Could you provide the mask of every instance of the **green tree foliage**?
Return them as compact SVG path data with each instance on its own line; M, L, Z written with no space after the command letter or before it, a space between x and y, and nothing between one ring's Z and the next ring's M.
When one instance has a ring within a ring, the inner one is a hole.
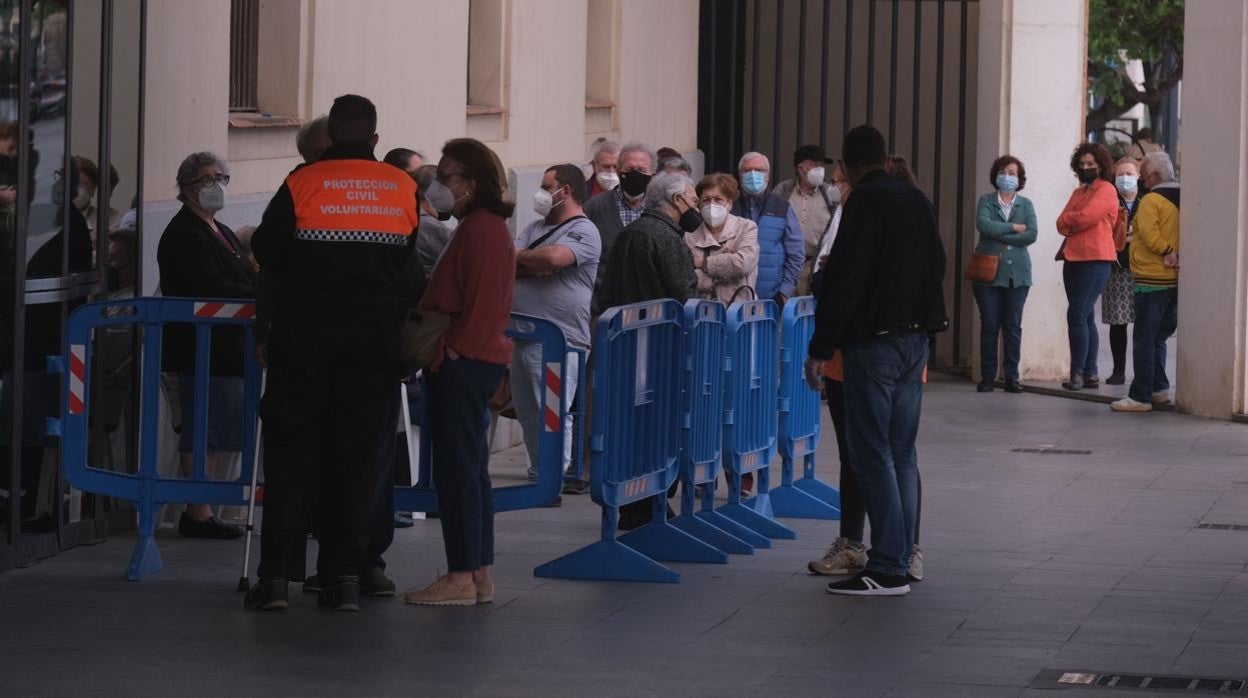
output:
M1184 0L1089 0L1088 80L1092 94L1105 100L1098 108L1088 113L1086 126L1088 131L1096 130L1138 104L1145 104L1152 113L1167 93L1181 81L1183 65ZM1125 60L1138 60L1142 61L1144 78L1141 90L1126 73Z

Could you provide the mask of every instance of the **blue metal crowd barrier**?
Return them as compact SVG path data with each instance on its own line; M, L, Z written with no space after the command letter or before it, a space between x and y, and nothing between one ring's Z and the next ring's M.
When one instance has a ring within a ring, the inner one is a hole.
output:
M540 343L542 347L542 362L545 368L543 381L545 386L539 405L542 427L539 445L538 481L521 485L493 488L494 511L500 512L542 507L559 496L563 481L562 462L565 417L573 407L565 401L563 386L567 378L568 349L562 331L551 321L526 315L512 314L507 333L515 341ZM437 494L434 488L431 466L432 446L429 440L429 429L421 428L420 476L414 486L396 486L394 494L395 509L399 511L437 512ZM429 409L435 409L424 397L428 392L423 390L421 403L422 423L427 423ZM583 380L578 382L576 395L584 395ZM583 365L583 354L577 356L578 364ZM579 458L574 447L573 452L574 463ZM482 419L488 422L489 416L484 414Z
M249 503L252 471L257 443L257 416L263 375L251 351L254 304L235 300L187 299L160 297L85 304L71 313L67 324L65 356L49 357L49 369L67 374L61 397L61 419L48 419L47 434L60 437L62 468L66 480L78 489L131 502L139 513L138 539L125 576L133 581L160 571L163 565L155 540L156 518L161 506L170 502L241 506ZM128 324L142 326L142 364L138 431L139 459L134 473L107 470L91 466L90 439L93 334L98 328ZM567 373L568 352L562 332L550 321L515 314L507 333L514 339L542 343L547 387L541 403L545 427L541 437L538 482L494 489L495 511L543 507L558 495L562 484L563 420L570 408L561 389ZM193 469L189 478L165 478L156 471L161 422L159 413L164 329L170 323L193 325L196 336L194 417L193 432ZM243 326L243 381L241 473L233 480L208 480L206 473L211 333L219 325ZM436 511L436 494L430 480L421 487L395 487L397 511ZM421 457L422 469L429 461L427 448ZM429 408L424 399L421 414Z
M779 326L775 302L764 300L734 303L727 311L726 376L723 460L729 483L728 504L718 509L723 515L743 526L771 539L795 539L796 532L774 520L771 507L769 489L770 465L777 452L777 378ZM754 473L757 493L750 503L742 501L742 476Z
M820 441L821 419L821 403L818 391L811 389L804 379L804 364L808 346L814 332L815 320L815 300L811 297L790 299L782 313L778 438L782 464L780 486L770 491L774 515L785 517L825 519L840 519L839 491L815 478L815 453ZM803 465L802 478L794 480L795 463L800 458Z
M608 310L599 319L595 328L595 354L592 423L590 432L591 496L602 508L601 540L535 569L535 576L630 581L679 582L679 574L632 546L679 555L678 547L696 549L707 556L721 552L666 523L666 493L678 476L680 444L679 403L683 333L682 308L672 300L633 304ZM628 544L616 536L621 505L653 498L654 521L631 534Z
M248 348L252 345L251 326L255 305L235 300L201 300L166 298L141 298L86 304L76 309L68 318L65 356L50 358L50 368L66 372L65 388L61 396L61 419L49 419L48 434L61 437L62 470L68 483L81 490L130 501L138 510L138 538L125 576L133 581L160 571L162 563L154 538L158 511L163 504L172 502L201 503L243 506L248 503L257 427L256 416L260 396L261 370ZM127 324L142 325L142 376L138 430L139 456L136 472L130 473L99 469L89 465L93 333L97 328ZM204 477L207 451L210 343L211 331L219 325L241 325L244 334L242 427L243 437L242 470L234 480L209 480ZM193 324L196 332L194 425L193 430L193 469L190 479L163 478L157 471L163 335L167 323Z
M717 482L721 471L725 364L724 349L726 326L725 307L719 302L691 300L684 307L684 342L682 354L681 441L681 513L670 521L674 526L727 553L752 555L757 545L769 546L769 539L743 528L714 509ZM697 492L701 489L701 511L695 511Z

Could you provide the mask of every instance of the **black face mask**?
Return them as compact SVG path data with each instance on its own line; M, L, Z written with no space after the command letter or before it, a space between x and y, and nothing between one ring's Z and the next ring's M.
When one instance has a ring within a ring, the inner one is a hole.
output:
M703 224L703 218L696 209L690 208L680 215L678 222L679 227L686 233L691 233L699 229Z
M652 176L639 170L634 170L620 175L620 185L622 190L631 197L637 197L644 194Z
M1080 182L1084 184L1090 184L1096 180L1099 175L1097 169L1084 169L1080 168L1077 173L1077 176Z
M448 220L452 217L452 213L448 211L445 212L439 211L436 216L437 220L444 222Z

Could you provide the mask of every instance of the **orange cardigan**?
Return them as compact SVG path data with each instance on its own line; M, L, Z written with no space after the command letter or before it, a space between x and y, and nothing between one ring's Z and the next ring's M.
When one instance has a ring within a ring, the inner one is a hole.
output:
M1118 216L1119 204L1115 186L1099 178L1089 187L1080 186L1073 192L1056 224L1058 232L1066 238L1063 250L1065 260L1071 262L1114 261L1117 257L1113 236L1113 230Z

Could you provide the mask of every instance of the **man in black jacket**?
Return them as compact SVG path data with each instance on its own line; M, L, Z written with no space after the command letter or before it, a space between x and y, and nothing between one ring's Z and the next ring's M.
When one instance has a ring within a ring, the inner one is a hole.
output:
M858 126L845 135L843 150L846 172L855 192L845 204L838 236L830 254L816 312L816 327L805 368L809 384L818 390L821 364L840 349L844 358L848 442L853 466L862 481L871 528L872 545L865 571L845 581L828 584L828 593L867 596L908 594L908 561L915 539L918 479L916 442L921 409L923 372L927 359L929 334L947 328L942 285L946 260L931 202L916 188L884 173L886 150L883 135L871 126Z

